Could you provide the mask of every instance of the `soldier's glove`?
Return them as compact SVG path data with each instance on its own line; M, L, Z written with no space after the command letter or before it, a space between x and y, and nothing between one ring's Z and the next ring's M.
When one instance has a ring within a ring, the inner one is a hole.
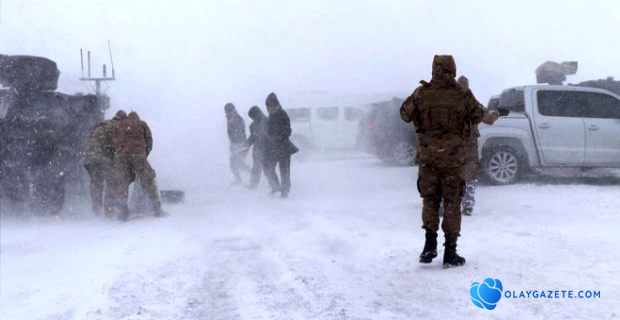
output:
M498 113L499 111L499 116L505 116L509 115L510 111L508 109L502 108L497 108Z

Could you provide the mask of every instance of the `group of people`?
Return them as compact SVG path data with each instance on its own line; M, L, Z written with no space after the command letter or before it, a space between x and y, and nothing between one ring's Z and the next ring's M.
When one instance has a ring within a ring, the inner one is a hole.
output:
M234 184L242 184L241 174L242 170L250 172L250 181L248 187L254 189L259 185L263 171L271 188L270 194L280 193L281 198L287 198L291 187L290 173L291 155L300 150L289 140L292 132L289 118L286 112L282 107L275 93L270 93L267 97L265 103L268 115L267 117L258 106L252 106L248 113L252 122L249 127L250 137L246 136L245 122L232 103L227 103L224 107L225 114L227 119L227 131L230 143L230 167L235 179ZM251 167L245 164L245 158L251 147L253 163ZM280 176L276 174L276 166L279 166Z
M88 138L84 154L84 165L90 177L90 192L92 208L96 215L104 214L109 217L116 216L126 222L129 218L128 196L130 184L135 181L140 183L142 190L150 200L155 216L159 217L167 215L162 207L155 179L156 173L149 163L147 158L153 147L153 140L149 126L133 111L128 114L124 110L119 110L112 119L103 121L95 125Z
M461 214L470 215L473 209L475 188L480 169L477 140L479 136L478 123L493 124L504 112L495 111L489 112L478 102L469 88L468 78L462 77L456 80L456 65L451 55L436 55L433 61L431 82L420 81L420 85L403 103L400 110L400 117L406 122L413 122L417 133L417 146L416 163L419 167L417 184L418 190L423 201L422 219L423 223L422 228L426 230L424 248L418 260L422 263L430 263L437 255L437 240L440 223L440 209L443 208L443 219L441 226L445 237L443 263L444 267L462 266L466 260L457 254L456 247L461 228Z

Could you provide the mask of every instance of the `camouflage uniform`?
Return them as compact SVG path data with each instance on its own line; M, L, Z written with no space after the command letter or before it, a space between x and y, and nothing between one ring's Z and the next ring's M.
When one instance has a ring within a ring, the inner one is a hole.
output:
M417 147L416 162L419 166L418 189L423 200L423 210L422 214L423 228L427 231L425 248L419 262L430 262L436 255L436 239L439 226L439 209L442 199L445 205L445 214L441 226L446 238L444 258L444 266L461 265L465 262L463 258L456 255L456 239L460 235L461 219L460 207L464 189L463 168L466 158L464 134L466 123L479 123L483 116L483 110L471 92L460 87L455 81L456 67L452 56L434 56L432 78L430 83L423 81L410 97L406 99L400 110L401 118L407 122L413 122L416 128L418 142Z
M465 126L466 154L466 164L464 170L465 187L464 194L461 206L462 213L466 215L471 215L475 204L475 191L477 187L478 180L481 170L480 158L478 151L478 139L480 135L478 128L478 124L474 124L470 122ZM499 114L496 112L489 112L481 105L484 111L484 115L482 122L491 126L498 118ZM457 81L464 90L469 90L469 83L467 77L461 76Z
M96 215L100 215L104 207L106 215L110 215L113 189L113 179L114 172L113 168L114 158L114 150L113 145L114 133L119 121L126 119L126 113L120 109L113 119L101 122L96 125L91 132L86 143L86 147L84 153L84 166L88 173L90 178L90 190L91 202L93 211Z
M161 207L161 203L158 192L155 180L156 174L148 162L147 157L152 149L153 142L150 129L146 123L140 119L136 112L131 112L125 120L120 121L114 137L114 145L115 149L114 166L117 173L116 175L118 183L118 206L121 211L121 219L127 219L129 211L128 208L128 196L129 186L134 179L134 175L138 177L142 188L150 200L156 216L166 215Z

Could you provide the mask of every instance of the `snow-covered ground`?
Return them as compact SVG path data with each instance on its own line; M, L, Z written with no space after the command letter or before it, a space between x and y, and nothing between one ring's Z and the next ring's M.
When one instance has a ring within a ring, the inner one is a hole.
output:
M18 219L4 217L1 225L0 314L2 319L424 319L610 319L620 317L620 265L620 183L600 180L548 182L542 179L503 187L483 186L478 189L478 203L473 217L464 217L459 252L468 259L465 267L442 269L441 256L428 266L416 262L424 242L420 216L421 202L415 187L417 169L385 167L372 158L293 163L293 187L290 199L283 201L266 195L267 189L254 191L228 185L228 174L223 167L220 182L204 174L204 187L189 190L185 205L166 207L172 215L164 219L144 218L125 223L89 217L40 218ZM469 299L470 284L488 277L501 279L505 290L601 290L601 299L544 299L516 300L503 298L492 312L476 308Z

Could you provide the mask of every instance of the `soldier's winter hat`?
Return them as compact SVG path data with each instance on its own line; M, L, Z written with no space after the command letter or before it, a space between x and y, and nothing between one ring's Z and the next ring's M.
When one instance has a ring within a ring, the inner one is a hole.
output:
M119 120L127 118L127 115L125 111L123 110L118 110L113 118L115 120Z
M136 111L132 111L128 114L128 118L139 119L140 119L140 118Z
M266 101L265 103L267 107L273 107L280 106L280 104L278 99L275 93L272 92L267 96Z
M469 83L468 78L464 76L460 76L457 80L457 83L464 89L469 89Z
M443 78L444 76L448 76L452 78L456 77L456 65L454 59L451 55L435 55L433 60L432 71L432 78Z
M235 107L233 103L229 102L230 103L226 103L226 105L224 107L225 112L228 113L235 111Z
M262 112L258 106L252 106L249 111L248 114L250 118L255 120L259 118L264 117L264 113Z

